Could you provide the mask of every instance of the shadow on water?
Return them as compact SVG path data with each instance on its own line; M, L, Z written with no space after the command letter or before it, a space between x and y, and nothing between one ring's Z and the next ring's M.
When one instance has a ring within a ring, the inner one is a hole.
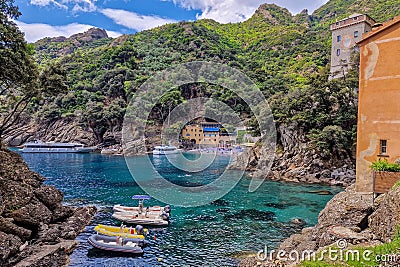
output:
M88 258L125 258L123 257L130 258L138 258L142 257L144 253L137 254L131 253L127 253L111 251L102 250L97 248L91 248L93 249L89 249L87 255Z

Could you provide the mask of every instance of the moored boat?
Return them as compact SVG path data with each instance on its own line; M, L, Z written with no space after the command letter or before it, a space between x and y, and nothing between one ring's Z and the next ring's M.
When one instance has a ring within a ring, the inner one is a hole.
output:
M99 235L96 234L89 237L88 242L91 245L96 248L109 251L129 253L138 254L144 253L142 247L148 244L149 242L145 240L140 239L126 238L120 237L118 236L114 237Z
M153 152L152 150L153 155L161 155L174 154L180 152L180 150L176 148L178 147L173 146L169 146L161 145L162 146L158 146L154 147Z
M165 213L169 216L171 212L171 207L168 205L164 207L158 206L152 206L145 207L144 204L144 200L150 200L151 198L150 196L146 195L135 195L131 198L139 201L137 206L125 206L118 204L113 206L113 210L116 212L130 213L135 214L143 214L148 215L146 214L159 215Z
M140 201L137 207L133 207L118 205L113 206L114 212L112 216L116 219L126 223L133 224L154 225L158 226L165 225L169 225L169 220L171 209L169 205L162 207L158 206L148 207L144 208L144 200L148 200L152 197L145 195L134 195L132 198Z
M168 217L166 213L159 214L161 215L147 214L148 215L142 214L136 214L120 212L116 212L111 216L114 218L120 221L131 224L149 225L160 226L165 226L169 225L169 215Z
M22 150L21 148L21 152L28 153L88 153L92 152L97 148L93 147L87 147L86 148L84 144L74 143L70 143L48 142L43 142L39 140L36 141L28 142L24 144Z
M139 213L140 211L143 213L147 211L147 212L152 213L161 213L163 212L170 213L170 208L169 206L163 207L160 206L144 207L141 209L140 207L130 206L125 206L121 205L117 204L119 205L114 205L113 210L116 212Z
M122 225L119 227L113 226L109 226L100 224L93 229L98 233L100 233L104 235L111 236L119 236L127 238L135 238L144 239L145 237L148 233L148 229L144 229L141 225L137 225L135 228L129 227L124 226L126 225Z

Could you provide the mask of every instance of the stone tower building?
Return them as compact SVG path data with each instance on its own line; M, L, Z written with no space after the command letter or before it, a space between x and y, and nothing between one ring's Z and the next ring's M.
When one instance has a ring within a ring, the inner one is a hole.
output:
M339 78L345 76L348 72L351 67L351 56L356 48L355 44L362 39L362 34L372 31L372 26L376 23L373 19L367 15L354 14L349 17L340 21L331 24L330 29L332 33L331 67L330 70L330 79Z

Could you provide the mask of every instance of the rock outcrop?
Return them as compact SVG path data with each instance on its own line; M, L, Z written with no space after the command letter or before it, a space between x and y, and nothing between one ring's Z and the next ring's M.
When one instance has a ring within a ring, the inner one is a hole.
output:
M271 166L269 159L273 158L265 147L258 145L254 146L250 151L246 151L245 154L234 160L230 167L240 169L246 166L246 170L250 172L254 178L258 178L300 183L335 185L347 187L355 182L355 165L351 156L346 151L342 151L337 155L326 155L312 148L304 134L295 124L291 125L280 125L277 130L278 136L277 144L278 148ZM243 159L249 157L248 163Z
M35 44L37 50L40 55L43 52L47 52L49 57L56 57L63 56L71 54L76 50L81 47L86 46L98 40L108 38L108 33L103 29L95 28L91 28L85 32L81 33L75 34L69 37L59 36L61 37L52 37L54 38L47 37L37 41ZM49 50L47 46L53 43L64 43L63 47L58 49L51 49Z
M68 256L77 245L75 238L91 220L97 209L93 207L75 207L62 206L63 194L52 186L42 184L45 179L41 175L31 172L20 156L16 153L0 148L0 266L64 266L68 261Z
M302 253L307 250L316 252L330 245L345 241L346 247L354 245L365 246L373 246L387 242L392 240L400 224L400 188L394 188L386 194L381 196L374 200L372 195L366 194L362 194L355 192L355 187L353 184L343 192L338 194L328 202L325 208L320 212L317 225L313 227L305 228L299 233L293 235L282 242L276 251L282 250L287 252L296 251ZM245 260L240 265L241 267L254 266L275 266L273 262L261 261L253 257ZM295 262L286 261L287 266L295 266Z
M11 146L19 146L28 141L35 140L49 141L66 142L76 142L91 146L97 145L98 141L93 131L85 127L78 123L77 119L71 118L66 118L57 120L49 122L38 123L33 120L29 120L13 127L12 129L8 130L4 137L4 142Z

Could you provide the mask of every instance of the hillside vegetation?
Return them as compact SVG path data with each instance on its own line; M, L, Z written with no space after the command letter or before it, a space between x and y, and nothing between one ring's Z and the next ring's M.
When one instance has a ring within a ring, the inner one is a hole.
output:
M241 70L253 80L268 99L273 109L277 126L294 125L297 133L302 136L301 140L330 160L346 155L351 157L355 141L356 109L355 92L358 77L356 71L346 79L327 82L327 71L329 67L330 41L329 23L355 13L367 13L378 21L385 21L400 13L400 1L332 0L310 15L305 10L294 17L288 10L272 4L262 4L250 19L240 23L220 24L212 20L204 20L171 24L114 39L108 37L102 29L92 29L85 33L68 37L46 38L35 43L36 59L42 69L51 64L63 69L69 90L55 98L33 102L29 107L28 115L9 135L9 139L23 143L27 138L61 139L65 141L77 139L88 144L111 144L120 142L120 129L127 104L137 88L156 72L176 64L198 60L224 63ZM164 118L165 110L177 105L180 101L172 101L175 97L183 101L196 96L209 96L213 94L210 88L214 85L194 84L178 88L169 98L165 97L155 109L160 116L154 115L153 123L160 123ZM234 108L252 125L251 115L248 108L233 94L221 88L216 97ZM60 131L69 125L81 129L73 135L63 134L48 135L48 131ZM46 133L39 129L50 128ZM26 125L35 130L26 130ZM278 144L285 149L280 139ZM89 135L94 137L82 138Z

